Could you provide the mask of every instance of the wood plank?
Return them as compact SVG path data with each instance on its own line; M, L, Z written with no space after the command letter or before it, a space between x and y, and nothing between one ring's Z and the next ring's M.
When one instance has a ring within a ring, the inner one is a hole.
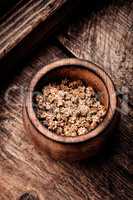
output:
M17 5L7 16L3 17L0 21L0 75L1 75L0 79L2 79L4 75L4 71L8 72L9 69L11 69L15 62L19 62L24 59L28 55L29 55L34 48L44 39L46 40L49 35L54 31L60 27L59 24L63 24L65 19L68 18L74 6L78 4L79 0L78 1L74 0L75 1L69 0L35 0L37 1L31 0L21 0Z
M76 57L89 60L100 65L107 71L114 81L117 88L118 93L123 94L123 98L130 104L133 105L133 36L133 0L122 1L118 0L119 1L112 1L106 6L101 7L101 9L97 10L90 10L90 6L86 7L82 12L82 16L71 23L60 35L59 39L62 44ZM97 0L94 2L98 2Z
M14 10L13 12L10 17L9 17L1 23L0 28L0 41L1 39L0 48L0 54L2 58L5 51L6 53L16 45L16 43L23 39L26 35L30 32L42 21L46 20L46 19L56 8L57 7L55 6L60 7L60 2L58 2L56 3L58 4L54 5L55 2L53 1L50 2L50 5L52 2L54 7L55 8L51 9L48 2L48 5L43 1L40 0L35 2L35 1L30 0L32 1L27 1L27 3L24 3L22 7L21 6L16 8L16 13Z
M30 138L24 130L22 119L22 106L26 90L32 77L41 67L50 62L57 59L69 56L59 48L58 49L57 43L53 42L47 46L42 43L42 47L22 69L17 72L12 81L7 88L1 91L0 98L0 174L0 200L17 200L23 193L31 191L32 193L36 192L40 200L59 200L57 199L66 200L103 200L101 199L108 200L114 199L121 200L131 200L133 195L131 181L132 168L131 165L132 141L131 134L132 126L130 127L126 123L127 118L123 118L124 123L121 124L121 130L125 130L118 133L118 141L115 142L109 152L107 152L99 157L85 162L68 163L64 162L57 162L36 150L34 145ZM27 194L24 194L20 200L27 200ZM127 134L124 133L126 129ZM37 198L33 199L37 200Z

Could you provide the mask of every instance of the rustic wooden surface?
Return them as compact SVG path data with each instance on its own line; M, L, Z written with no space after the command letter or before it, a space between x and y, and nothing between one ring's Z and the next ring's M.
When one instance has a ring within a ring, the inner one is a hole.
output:
M51 199L55 197L56 199L64 193L60 189L63 177L62 173L68 173L59 165L62 165L52 161L44 155L39 155L34 148L34 146L25 133L22 120L22 106L26 89L32 77L42 66L50 61L61 58L66 56L55 46L54 45L43 48L35 57L25 68L21 70L8 87L5 91L1 92L0 105L1 105L0 110L0 168L0 200L14 200L18 197L24 192L30 190L34 190L41 194L44 197L41 199ZM61 174L56 173L60 170ZM64 195L67 196L67 194Z
M133 196L132 178L133 170L132 160L133 132L132 90L133 60L133 39L132 35L133 11L133 6L132 1L114 1L114 4L110 3L108 7L92 12L83 12L83 16L71 25L58 37L62 45L58 45L58 42L50 42L49 46L42 43L42 47L20 70L18 65L18 71L6 89L2 90L0 96L0 200L16 200L21 196L20 200L32 199L37 200L36 192L40 200L49 200L53 199L66 200L112 200L132 200ZM84 162L78 162L70 164L66 162L56 162L50 158L35 149L33 144L29 137L25 132L22 121L22 105L24 97L24 93L33 75L45 64L57 59L72 56L72 54L77 57L88 59L101 65L111 76L115 82L117 89L124 88L121 95L119 94L122 106L121 120L118 129L117 136L113 142L110 150L100 157ZM26 193L30 191L33 193L34 198ZM127 104L127 92L130 98Z
M69 51L73 53L76 57L86 59L96 63L102 66L111 76L114 81L118 89L124 92L124 88L127 92L129 96L132 105L133 99L133 0L123 1L117 0L102 8L102 9L91 12L89 12L89 8L85 11L83 15L72 23L63 33L61 31L61 35L59 38L61 42Z
M54 29L66 18L68 18L69 15L72 7L78 3L78 1L66 0L35 0L37 1L31 0L20 0L16 6L8 14L1 18L0 19L0 59L1 59L7 55L10 51L20 45L20 49L24 48L24 53L28 48L28 51L43 38L47 36ZM21 42L22 42L26 44L22 46L21 48ZM39 34L40 32L40 27L41 29L41 34ZM21 56L22 52L21 53L19 56ZM30 43L28 43L29 41L30 39ZM37 35L36 37L34 36Z

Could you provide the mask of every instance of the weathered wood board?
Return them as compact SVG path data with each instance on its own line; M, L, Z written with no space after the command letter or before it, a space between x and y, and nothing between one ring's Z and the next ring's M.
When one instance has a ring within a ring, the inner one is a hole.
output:
M58 0L52 0L48 1L40 0L35 1L33 0L29 0L27 1L23 0L13 9L10 15L10 16L5 17L1 22L0 27L0 58L1 58L7 54L10 50L16 46L29 34L38 26L43 22L47 20L57 12L67 1L68 0L62 0L64 1ZM50 28L55 25L56 22L57 25L57 20L53 22L51 22L47 28L47 31L50 31ZM43 31L42 29L42 33L43 35Z
M128 98L128 103L133 105L133 1L131 0L124 1L118 0L116 1L111 1L108 5L104 7L99 10L97 10L90 12L90 8L88 7L81 16L70 25L66 29L63 34L62 31L59 39L64 46L75 56L79 58L86 59L98 64L104 68L110 75L114 81L116 85L119 94L124 94L126 99Z
M18 46L21 50L21 54L19 54L19 58L22 54L27 53L32 48L40 41L45 37L51 33L61 22L63 23L65 18L69 18L68 17L71 12L73 8L80 1L64 0L31 0L25 1L27 0L21 0L11 11L8 15L0 19L0 59L1 59L7 55L11 50ZM41 28L41 33L40 31ZM22 47L21 45L22 42ZM16 53L17 55L17 50Z

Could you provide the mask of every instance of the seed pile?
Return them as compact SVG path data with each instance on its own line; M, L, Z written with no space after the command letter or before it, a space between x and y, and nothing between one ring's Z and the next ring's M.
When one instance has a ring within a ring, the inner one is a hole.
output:
M96 127L103 119L106 113L106 109L105 108L96 97L96 93L94 92L93 87L85 86L82 81L78 80L74 81L64 80L59 84L50 84L45 86L42 90L41 94L36 95L35 100L36 106L35 111L37 116L41 123L51 131L59 135L68 136L74 136L83 135L96 128Z

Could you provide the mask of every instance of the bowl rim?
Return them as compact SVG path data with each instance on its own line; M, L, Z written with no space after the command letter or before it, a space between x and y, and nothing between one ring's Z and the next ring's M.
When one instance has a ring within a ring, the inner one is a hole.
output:
M26 111L31 123L38 132L44 136L48 138L57 142L64 143L77 143L87 141L94 138L100 134L106 129L113 119L114 116L117 108L117 98L114 84L110 77L108 75L102 68L95 64L89 61L73 58L66 58L51 63L45 66L38 71L34 76L31 81L26 98L25 105ZM104 84L106 88L108 93L109 103L107 111L105 116L102 122L93 130L84 135L72 137L72 136L67 137L58 135L50 131L44 126L41 123L37 117L33 108L33 92L37 84L40 80L46 74L50 71L57 68L61 67L64 66L68 66L66 67L73 66L83 67L94 73L99 77L100 77Z

